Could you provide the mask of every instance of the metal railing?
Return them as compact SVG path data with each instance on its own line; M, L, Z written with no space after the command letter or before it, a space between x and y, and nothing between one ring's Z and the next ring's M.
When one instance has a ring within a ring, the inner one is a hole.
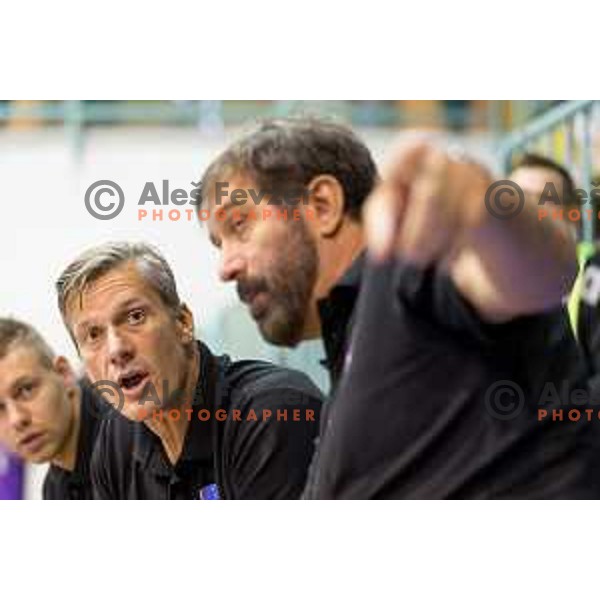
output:
M554 159L565 166L573 175L576 183L589 193L593 183L593 138L600 115L600 100L584 100L580 101L566 101L550 109L524 126L507 135L501 144L499 150L500 158L505 174L512 170L515 157L526 152L536 152ZM584 241L593 242L595 230L595 219L582 219L582 236Z

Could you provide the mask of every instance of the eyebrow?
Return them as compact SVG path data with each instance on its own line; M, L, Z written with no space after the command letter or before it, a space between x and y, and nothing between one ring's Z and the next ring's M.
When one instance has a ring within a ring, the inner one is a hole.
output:
M213 214L219 211L223 211L227 213L232 209L241 209L244 205L240 206L234 205L229 197L226 198L222 205L215 205ZM214 235L208 226L209 240L214 246L218 248L220 246L220 242ZM219 221L224 222L225 218Z
M218 205L215 203L215 209L216 211L221 210L228 211L231 207L235 206L232 202L230 197L228 196L224 201L222 204Z
M134 305L139 304L148 304L147 300L142 297L135 297L124 301L117 306L113 314L119 315L124 312L129 308ZM94 323L92 319L88 319L76 324L75 329L78 330L87 328L90 324Z
M25 374L20 376L10 384L9 389L13 392L22 386L27 382L35 379L35 376L31 374Z

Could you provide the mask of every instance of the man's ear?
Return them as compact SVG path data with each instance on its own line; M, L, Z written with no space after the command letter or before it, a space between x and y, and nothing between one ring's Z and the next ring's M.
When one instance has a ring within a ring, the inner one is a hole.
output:
M324 237L331 237L335 235L343 223L345 203L344 191L339 181L334 177L330 175L318 175L310 181L307 187L309 201L308 205L314 212L314 216L310 221L314 226L320 235Z
M194 320L192 312L186 304L182 302L177 317L177 324L179 333L184 344L191 344L194 340Z
M63 380L66 387L72 387L77 385L77 379L76 375L67 358L63 356L58 356L54 358L53 363L54 370L56 371Z

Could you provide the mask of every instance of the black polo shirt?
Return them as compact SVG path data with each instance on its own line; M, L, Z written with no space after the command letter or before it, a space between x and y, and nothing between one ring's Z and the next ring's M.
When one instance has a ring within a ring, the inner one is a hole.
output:
M43 500L92 500L93 496L90 474L90 463L103 416L111 410L109 406L92 391L85 382L80 382L82 392L80 418L81 419L77 450L76 462L73 472L54 465L50 466L43 484Z
M103 424L101 439L95 452L92 465L95 496L99 499L195 499L213 495L217 488L220 499L298 499L304 486L319 424L322 395L316 386L302 373L260 361L230 361L225 357L215 357L205 345L200 343L200 371L193 408L180 457L175 465L168 460L161 441L144 423L129 421L120 416ZM202 409L212 416L207 421L196 418ZM224 421L214 418L220 408L228 416Z
M358 297L365 258L364 252L355 260L337 284L332 288L327 297L318 302L318 308L320 317L323 342L326 356L323 362L329 373L333 392L336 387L342 372L344 359L353 322L355 305Z
M421 270L395 260L379 266L365 266L363 257L351 268L353 297L352 332L349 338L341 320L336 329L344 332L343 353L332 356L338 377L343 364L343 373L324 421L319 450L304 497L313 498L561 498L598 497L600 478L598 420L570 422L568 416L571 389L582 385L583 363L563 309L495 325L485 324L456 288L449 276L436 269ZM563 420L539 419L539 409L564 409ZM557 394L546 395L552 384ZM324 336L331 335L324 320ZM347 315L349 307L340 307Z

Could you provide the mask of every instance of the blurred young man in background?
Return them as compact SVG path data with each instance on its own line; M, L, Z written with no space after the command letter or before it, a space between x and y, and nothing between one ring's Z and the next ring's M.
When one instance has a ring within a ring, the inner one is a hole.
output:
M0 442L27 462L38 464L51 463L43 485L43 499L92 499L92 489L90 477L90 461L98 433L100 420L109 407L92 392L88 386L78 381L66 358L56 355L33 327L23 322L10 318L2 318L0 322Z
M528 153L518 160L508 178L522 188L525 192L538 199L539 207L551 219L553 214L560 215L562 220L569 225L575 238L579 240L578 253L579 273L568 300L569 314L572 326L581 348L589 372L590 382L595 390L594 394L600 396L600 324L599 311L600 285L600 260L592 244L581 240L581 224L590 205L582 202L575 197L576 187L573 178L566 168L551 159L540 155ZM572 211L573 216L580 215L579 219L571 220L568 213Z

